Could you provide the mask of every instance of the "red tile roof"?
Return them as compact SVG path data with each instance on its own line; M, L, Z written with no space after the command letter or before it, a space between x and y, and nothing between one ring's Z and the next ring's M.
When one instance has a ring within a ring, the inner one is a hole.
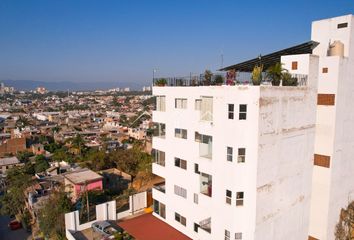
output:
M117 223L126 231L138 240L192 240L192 239L183 234L169 225L159 219L155 217L151 214L145 214L140 216Z

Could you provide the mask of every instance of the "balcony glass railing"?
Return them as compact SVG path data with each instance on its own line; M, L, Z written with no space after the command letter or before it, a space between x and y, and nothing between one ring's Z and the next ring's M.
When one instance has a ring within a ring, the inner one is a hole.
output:
M210 159L212 159L212 136L211 136L200 134L197 131L195 134L195 141L198 142L199 142L199 156L202 157Z
M252 72L237 72L231 75L224 72L218 72L220 73L215 73L211 76L207 76L207 78L204 74L196 75L192 75L184 77L178 77L156 78L153 79L153 85L156 86L201 86L224 85L253 85L251 75L252 77ZM291 74L291 77L297 79L297 86L307 86L308 75L302 74ZM262 74L262 84L267 85L271 85L271 82L264 71Z
M165 186L165 182L164 182L162 183L161 183L153 185L153 188L161 192L165 193L166 189Z

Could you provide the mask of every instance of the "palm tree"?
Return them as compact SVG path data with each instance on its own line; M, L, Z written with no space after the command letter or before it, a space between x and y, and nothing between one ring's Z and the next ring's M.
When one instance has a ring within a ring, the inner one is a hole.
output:
M19 127L21 129L29 125L29 122L27 118L23 116L19 116L19 118L16 122L16 127Z
M287 70L283 69L282 64L279 62L274 65L269 67L267 70L267 77L270 78L273 86L279 86L282 78L283 72Z

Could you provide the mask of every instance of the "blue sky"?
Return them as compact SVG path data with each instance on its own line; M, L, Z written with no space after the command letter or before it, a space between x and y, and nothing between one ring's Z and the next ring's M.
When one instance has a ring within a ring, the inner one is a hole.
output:
M199 73L206 69L214 70L220 67L222 53L224 57L224 66L276 50L288 47L309 40L311 21L325 18L354 13L354 0L314 0L274 1L256 0L252 1L224 0L213 1L205 0L64 0L0 0L0 80L10 79L16 80L67 81L112 81L150 83L152 76L152 68L158 68L157 76L187 76L190 72Z

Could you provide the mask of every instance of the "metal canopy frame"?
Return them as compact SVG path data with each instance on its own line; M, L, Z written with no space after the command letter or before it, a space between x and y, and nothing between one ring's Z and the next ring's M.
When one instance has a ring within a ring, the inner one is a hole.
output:
M278 62L280 62L281 56L291 55L304 54L311 54L313 49L319 45L319 43L314 41L309 41L304 43L288 48L268 54L263 56L261 54L259 57L239 63L220 69L218 70L220 71L224 71L233 70L243 72L252 72L253 69L256 65L263 64L264 68L265 69L277 63Z

